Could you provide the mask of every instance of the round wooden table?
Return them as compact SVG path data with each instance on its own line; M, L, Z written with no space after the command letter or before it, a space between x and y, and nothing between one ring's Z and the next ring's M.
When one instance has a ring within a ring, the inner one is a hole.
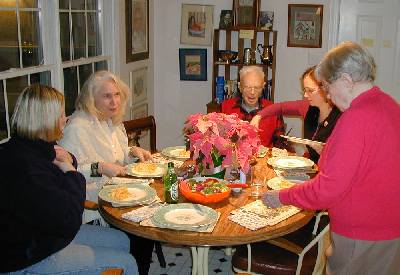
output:
M122 219L120 215L133 209L136 207L118 208L114 208L110 204L99 199L99 210L104 219L109 223L122 230L141 237L173 244L190 246L192 251L193 265L192 274L208 274L208 251L210 246L231 246L245 244L262 241L279 237L292 232L305 225L313 216L315 212L309 211L302 211L279 223L273 226L268 226L255 231L250 230L233 222L228 219L230 212L255 200L250 195L250 188L245 188L237 195L232 195L225 201L208 206L218 211L221 215L214 229L211 233L203 233L141 226L137 223ZM267 179L274 177L275 173L260 159L256 167L262 176ZM150 186L156 190L159 197L163 200L164 198L162 180L156 180ZM185 198L180 197L179 202L187 202ZM263 191L268 191L267 187L263 185Z

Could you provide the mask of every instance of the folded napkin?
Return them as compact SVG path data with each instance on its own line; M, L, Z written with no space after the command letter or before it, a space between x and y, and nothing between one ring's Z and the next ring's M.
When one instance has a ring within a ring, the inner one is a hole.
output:
M149 185L149 184L154 182L154 179L140 179L132 178L116 177L112 177L109 182L109 184L128 184L132 183L134 184L136 183Z
M175 168L180 168L184 162L185 161L173 159L172 158L168 158L159 153L154 153L156 154L152 154L152 156L154 163L164 164L168 164L169 162L173 162Z
M151 218L158 209L164 205L165 204L159 203L153 203L153 204L136 209L122 214L122 218L125 219L135 222L140 222L146 219L147 219Z

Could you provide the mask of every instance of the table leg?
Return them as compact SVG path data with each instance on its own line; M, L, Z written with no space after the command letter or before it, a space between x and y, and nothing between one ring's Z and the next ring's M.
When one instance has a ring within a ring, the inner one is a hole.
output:
M192 257L192 275L208 275L208 257L209 247L191 247Z

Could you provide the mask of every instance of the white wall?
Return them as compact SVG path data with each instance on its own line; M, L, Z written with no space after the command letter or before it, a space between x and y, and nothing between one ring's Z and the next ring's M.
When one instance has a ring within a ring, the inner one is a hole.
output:
M214 5L214 27L218 28L220 9L232 9L232 0L154 0L154 15L153 19L154 27L154 54L151 61L154 67L154 113L157 124L157 147L162 148L168 146L183 144L183 139L181 133L184 121L189 114L200 112L206 113L206 104L211 100L212 46L206 47L180 44L180 31L181 9L182 3L205 4ZM300 88L298 79L305 68L318 62L320 58L330 45L328 31L330 27L330 6L333 0L306 1L310 4L324 4L323 29L323 38L322 49L292 48L287 47L287 34L288 6L289 0L262 0L261 10L271 10L275 12L274 29L278 31L276 77L275 102L300 99ZM207 48L208 66L208 81L179 81L179 48ZM301 136L302 130L300 119L285 119L289 128L294 127L292 134ZM293 1L289 3L304 3L304 1Z

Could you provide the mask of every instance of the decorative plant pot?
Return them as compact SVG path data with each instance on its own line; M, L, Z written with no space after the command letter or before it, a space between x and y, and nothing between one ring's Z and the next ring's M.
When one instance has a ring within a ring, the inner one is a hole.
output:
M224 179L225 173L226 171L225 167L223 170L221 165L217 167L212 168L214 169L205 169L201 172L202 176L212 177L222 179Z

